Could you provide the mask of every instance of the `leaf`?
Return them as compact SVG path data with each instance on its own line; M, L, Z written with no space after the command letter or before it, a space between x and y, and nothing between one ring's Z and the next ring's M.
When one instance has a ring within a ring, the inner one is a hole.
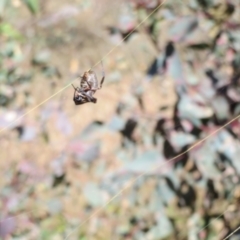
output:
M199 127L201 124L202 123L198 120L204 118L208 118L212 116L213 115L213 111L212 108L206 105L204 107L203 103L202 106L197 104L193 101L193 99L186 95L181 97L178 107L179 107L179 115L181 118L185 118L190 120L195 126ZM198 100L199 103L200 101L200 99L196 99Z
M210 148L210 144L205 143L202 147L194 152L196 163L200 171L204 176L206 178L213 178L220 177L221 174L216 167L214 162L216 158L216 153L212 147L212 145Z
M6 239L4 238L6 237L13 232L14 232L14 231L16 227L16 218L12 217L6 217L6 219L1 219L0 224L0 238Z
M54 159L50 164L51 168L54 173L55 176L60 177L64 175L65 169L64 167L67 159L65 154L61 154L58 158Z
M8 128L12 129L20 125L21 125L22 121L20 120L16 121L16 119L18 119L20 115L21 117L22 112L18 111L7 111L6 113L5 111L3 115L0 115L0 127L4 128L6 127L10 127Z
M157 191L153 191L155 192L151 193L152 196L151 197L149 200L149 211L154 212L156 212L164 210L165 206L164 207L164 202L162 200L162 196L159 196L159 193ZM137 192L136 195L138 196Z
M92 145L85 151L83 151L85 152L78 157L82 159L81 160L85 161L90 162L94 160L99 156L100 152L100 144L101 143L97 142L96 143Z
M41 239L52 239L52 235L53 235L52 231L48 230L42 230L41 233Z
M8 71L5 69L1 69L0 72L0 83L3 83L7 81L7 79Z
M37 134L37 131L35 127L31 126L25 126L23 132L20 137L21 140L24 141L31 141L35 139Z
M207 9L212 6L213 6L213 0L197 0L198 5L203 8L206 9Z
M0 106L6 106L11 102L13 101L15 97L14 93L14 89L10 86L1 84L3 85L1 85L0 94Z
M218 119L228 119L229 115L229 107L230 107L225 97L221 96L217 96L215 97L211 100L212 106L215 112ZM219 107L220 106L222 107Z
M179 19L180 18L176 18L174 26L170 29L169 34L170 37L172 41L176 42L180 42L184 41L184 40L188 34L192 32L193 30L197 28L198 22L196 17L194 16L187 16Z
M123 236L128 234L129 231L130 233L131 226L130 228L130 224L126 224L128 223L120 225L117 227L117 234L122 235L123 235Z
M110 73L109 74L107 81L108 85L110 83L117 83L121 81L122 77L121 73L118 71L114 71Z
M35 166L32 162L28 161L22 161L20 162L19 163L17 169L19 173L26 175L30 177L37 177L40 173L40 172L37 166Z
M84 191L84 195L88 201L92 206L97 207L102 206L104 204L104 200L103 197L102 192L98 186L94 183L88 183L84 188L83 193Z
M239 47L240 37L240 31L238 28L237 30L235 29L231 31L229 31L229 39L231 39L231 41L235 50L238 51L240 51L240 45ZM238 63L240 62L239 59L239 54L234 55L237 57L238 57ZM238 67L240 65L239 63Z
M135 119L129 118L126 123L124 129L120 131L122 135L128 139L133 142L135 142L132 135L133 135L134 130L137 126L138 123L137 122Z
M196 86L199 84L199 77L197 75L192 69L188 68L189 69L186 69L187 76L186 81L189 85Z
M68 118L66 114L62 111L61 111L58 113L56 125L59 130L64 134L67 135L71 134L72 130L72 126L71 123Z
M181 148L182 148L187 145L194 143L195 140L196 142L196 138L193 135L182 132L171 132L170 135L170 141L174 147Z
M117 115L115 115L110 121L107 125L108 128L113 131L118 131L123 130L124 127L126 123L125 120Z
M31 12L32 14L36 14L39 10L39 4L38 0L23 0L26 5Z
M84 144L82 141L76 140L71 143L70 143L68 147L68 151L74 154L76 158L77 162L84 161L88 162L92 162L94 160L99 156L100 152L100 142L96 141L95 143L91 145L87 144Z
M236 142L232 136L228 131L224 129L220 132L218 134L216 138L214 138L214 144L211 146L215 146L215 147L218 151L226 156L229 162L231 162L231 165L233 165L235 169L239 174L240 170L240 163L238 159L239 153L239 146Z
M161 54L155 59L154 60L151 65L147 70L147 75L151 77L159 73L162 73L164 69L163 68L164 60L165 56L162 54Z
M154 240L166 238L172 234L173 234L173 229L172 225L170 221L167 217L163 212L161 212L156 215L158 215L157 218L158 218L157 220L158 224L155 226L153 226L147 234L146 237L146 239L150 239Z
M42 220L40 224L41 224L40 229L41 227L41 235L40 239L55 239L55 240L59 239L59 234L57 233L62 233L66 227L66 221L62 214L56 214L58 215L51 216L47 218Z
M154 41L158 41L156 40L158 39L161 26L162 22L159 20L155 20L154 18L151 28L152 32L151 30L152 37Z
M180 180L177 174L176 175L177 171L174 169L172 168L168 170L163 176L164 176L170 180L174 186L175 188L179 188L180 184Z
M190 45L192 47L196 47L205 46L209 47L210 45L210 39L203 30L202 30L198 28L193 31L185 37L184 43Z
M167 59L167 73L175 82L177 88L181 86L185 86L186 85L184 79L183 70L181 60L179 55L176 51L168 58Z
M159 195L164 203L168 203L172 201L176 196L175 192L171 189L170 188L167 184L166 180L164 179L160 179L162 180L159 180L157 189L158 197Z
M89 138L92 134L96 134L95 133L100 131L104 131L104 123L99 121L94 121L88 125L81 133L79 137L81 139L85 139Z
M131 171L136 172L152 171L152 170L156 169L156 167L158 167L163 159L162 155L157 151L155 150L151 150L153 151L147 151L139 155L136 159L131 162L126 164L125 168ZM155 168L154 167L155 165Z
M49 212L53 215L57 214L62 212L62 207L63 209L62 202L60 201L61 200L56 198L54 199L49 200L47 204Z
M33 64L40 65L45 65L49 62L50 58L50 52L47 50L42 50L41 52L37 53L34 57L32 61Z
M198 239L199 230L199 226L202 226L200 225L201 223L201 218L199 214L197 213L193 214L189 219L189 224L191 227L191 228L188 234L190 240L191 239Z
M7 2L7 0L0 0L0 18L3 16L4 10L6 6Z
M120 17L118 26L121 31L124 32L128 32L132 30L132 28L133 30L136 24L136 20L135 22L134 16L132 16L129 14L124 14L126 15L121 15L121 17Z
M193 44L189 45L189 49L190 48L194 50L200 50L198 51L209 49L210 47L210 45L206 43L196 43L198 44Z
M52 66L44 66L42 69L43 74L47 77L52 78L50 77L58 76L59 74L59 73L57 68Z
M165 18L163 19L170 20L174 20L175 16L174 16L173 12L169 11L171 10L166 8L164 9L165 8L161 9L161 15Z
M19 31L14 28L11 24L7 23L3 23L1 24L0 25L0 35L2 35L6 37L16 39L20 39L21 37L21 35Z
M73 17L79 14L79 8L71 5L67 6L66 4L65 6L61 8L61 9L46 17L45 17L38 21L38 25L42 27L49 27L56 24L65 19L68 19Z

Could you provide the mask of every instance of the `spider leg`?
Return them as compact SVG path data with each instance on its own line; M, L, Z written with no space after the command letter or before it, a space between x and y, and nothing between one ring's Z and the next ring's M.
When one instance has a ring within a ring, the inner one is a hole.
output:
M72 84L71 84L75 90L76 90L76 87Z
M91 88L92 91L96 91L102 88L102 85L104 81L105 77L106 76L103 76L101 82L100 81L100 86L96 88Z
M88 90L92 89L91 88L91 86L87 79L86 78L86 82L87 84L89 89Z
M103 64L101 60L102 72L102 81L101 79L99 90L101 88L105 78L105 74Z
M91 88L92 91L95 91L101 89L104 81L105 79L105 74L102 62L101 60L102 70L102 76L103 74L100 84L100 86L96 88Z
M93 92L92 91L88 91L87 94L93 99L91 101L94 103L98 102L97 101L97 99L93 97Z
M77 88L75 88L75 87L72 83L72 85L74 89L73 101L75 98L75 94L77 90Z
M72 83L72 85L76 92L77 90L79 93L80 89L79 87L75 87Z
M83 96L87 98L87 100L91 102L95 102L96 100L97 99L92 96L92 91L86 91L88 92L84 91L80 91Z

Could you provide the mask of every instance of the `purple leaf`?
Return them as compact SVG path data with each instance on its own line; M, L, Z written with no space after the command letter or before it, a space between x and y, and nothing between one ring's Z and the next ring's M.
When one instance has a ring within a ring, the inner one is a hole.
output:
M212 116L213 114L213 110L209 107L206 105L197 104L195 100L195 103L192 98L191 98L187 95L185 95L181 97L179 104L179 115L181 118L185 118L190 120L194 125L199 127L201 124L200 120L199 119L203 118L207 118ZM195 99L199 101L200 103L200 99Z
M170 77L174 79L176 86L179 87L185 86L185 83L183 74L183 70L181 65L181 61L179 56L177 52L175 50L174 54L167 59L167 63L166 72Z
M6 112L1 115L0 116L0 127L3 128L7 128L5 127L11 128L11 129L16 127L22 124L22 119L20 119L16 121L16 119L18 119L22 114L22 112L20 111L8 111Z
M6 219L0 220L0 237L4 239L6 237L10 234L13 233L16 228L16 221L14 217L7 217Z
M56 113L59 109L59 102L52 101L52 102L47 103L43 110L41 110L41 121L47 121L52 115L52 114Z
M175 23L169 32L169 35L172 41L177 42L182 42L189 33L190 33L197 27L198 23L197 18L194 16L185 16L187 17L176 18Z
M72 130L72 126L68 118L64 112L59 112L57 116L57 127L63 134L67 135L71 134Z
M199 28L197 29L196 29L187 35L184 40L184 43L189 45L202 44L206 44L210 43L211 40L210 40L208 36L204 31Z
M56 176L61 176L63 175L65 170L64 167L65 164L67 160L66 156L63 153L62 155L55 159L51 162L51 167L53 171Z
M70 6L65 6L59 10L57 11L53 14L49 16L46 16L39 21L38 24L39 26L44 27L48 27L52 25L54 25L63 20L77 15L79 14L79 9L73 6L72 6L68 5Z
M94 160L99 156L100 150L100 144L99 142L95 142L97 143L91 145L87 144L84 144L80 141L75 141L72 143L68 146L68 151L74 154L78 161L83 161L90 162Z
M100 143L96 143L92 145L85 150L83 154L79 155L78 157L80 160L90 162L94 160L99 156L100 150Z
M232 100L236 102L240 102L240 97L239 93L237 89L233 87L230 87L229 89L228 87L227 94Z
M6 208L9 212L12 211L16 210L16 209L19 205L20 199L21 201L21 196L14 193L10 193L12 194L8 196L10 196L7 200L6 204Z
M22 161L18 164L17 169L20 173L21 173L26 175L30 177L36 181L38 181L44 177L44 173L43 169L41 169L32 162L28 161Z
M124 32L128 32L132 30L132 28L133 30L136 24L136 23L135 19L132 16L128 15L124 14L126 15L121 15L121 17L120 17L118 26L120 30Z
M23 133L20 138L23 141L31 141L36 138L37 132L36 128L32 126L25 126L23 132Z
M31 162L23 161L19 163L18 167L18 171L24 174L29 175L37 173L37 169L35 168Z

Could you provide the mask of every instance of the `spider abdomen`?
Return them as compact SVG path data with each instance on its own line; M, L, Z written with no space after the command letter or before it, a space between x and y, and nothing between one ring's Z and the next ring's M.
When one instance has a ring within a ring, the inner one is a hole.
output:
M82 78L81 83L80 85L81 89L88 89L90 87L92 89L97 89L98 87L98 82L97 77L95 73L93 71L89 70L88 72L85 72Z

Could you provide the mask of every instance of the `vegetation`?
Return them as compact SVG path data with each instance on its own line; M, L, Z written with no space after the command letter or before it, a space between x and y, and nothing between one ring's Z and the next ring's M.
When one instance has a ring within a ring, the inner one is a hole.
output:
M42 1L38 0L0 0L0 221L0 236L3 240L42 239L116 240L127 239L139 240L182 239L224 239L240 225L240 197L239 131L240 97L240 5L234 0L164 0L133 0L129 1L95 0ZM101 90L96 92L97 104L90 103L74 106L72 84L79 85L79 76L92 67L101 80L101 59L107 76ZM239 230L230 239L239 239Z

